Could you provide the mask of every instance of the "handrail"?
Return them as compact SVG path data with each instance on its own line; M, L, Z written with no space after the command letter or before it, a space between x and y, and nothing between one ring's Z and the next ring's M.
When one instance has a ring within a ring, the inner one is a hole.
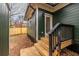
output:
M55 31L61 24L62 23L57 23L53 28L53 29L48 32L49 35Z
M56 49L57 47L60 47L58 48L60 50L61 49L61 40L62 40L62 35L61 32L62 32L62 26L65 26L65 27L71 27L72 28L72 31L71 31L72 32L72 39L74 39L74 26L73 25L63 24L62 23L58 23L53 27L53 29L48 32L48 35L49 35L49 56L52 56L52 52L54 52L55 49ZM57 36L58 38L57 40L59 41L56 43L56 38L54 39L55 36ZM53 38L53 41L52 41ZM56 35L54 36L54 35ZM55 43L55 44L54 43Z
M48 32L48 35L52 34L58 27L62 25L66 26L75 27L73 25L65 24L60 23L56 23L56 25L54 25L53 29Z
M61 23L57 23L53 28L53 29L48 32L49 36L49 56L52 56L52 35L57 28L61 25ZM54 52L54 51L53 50L53 52Z

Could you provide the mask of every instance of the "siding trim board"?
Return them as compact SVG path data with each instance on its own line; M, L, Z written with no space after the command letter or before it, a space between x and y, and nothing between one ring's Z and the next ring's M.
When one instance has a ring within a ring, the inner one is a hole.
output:
M34 10L30 18L28 19L31 19L34 14L36 10L34 8Z
M32 17L35 10L31 5L30 3L27 8L27 10L25 14L25 18L30 19ZM29 10L30 10L30 11L29 12Z
M43 13L48 13L53 15L53 13L48 11L44 9L38 8L38 10L45 12Z
M65 7L71 3L59 3L61 4L56 4L58 5L54 6L54 10L51 12L55 12Z
M39 25L38 20L38 7L36 10L36 41L38 41L38 34L39 36L38 31L38 23Z

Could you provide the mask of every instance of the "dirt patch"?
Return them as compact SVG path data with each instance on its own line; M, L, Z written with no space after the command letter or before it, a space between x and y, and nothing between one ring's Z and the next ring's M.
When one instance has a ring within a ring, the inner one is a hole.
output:
M20 49L30 47L33 45L33 41L32 43L31 41L27 36L26 34L22 34L24 35L11 36L10 35L9 42L9 55L12 56L19 56L20 54Z

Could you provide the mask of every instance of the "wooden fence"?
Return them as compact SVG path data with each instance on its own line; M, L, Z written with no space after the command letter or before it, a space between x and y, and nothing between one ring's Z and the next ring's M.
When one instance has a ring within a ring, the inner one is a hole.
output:
M9 35L15 35L22 34L26 34L27 32L27 28L25 27L19 28L13 27L15 28L9 28Z

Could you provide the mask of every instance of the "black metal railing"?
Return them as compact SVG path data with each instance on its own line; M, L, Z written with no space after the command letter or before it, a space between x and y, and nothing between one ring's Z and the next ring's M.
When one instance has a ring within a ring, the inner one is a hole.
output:
M74 26L72 25L65 24L57 23L53 28L53 29L48 32L49 36L49 56L52 56L52 52L54 52L54 51L58 46L59 51L61 48L61 42L65 40L72 39L73 41L74 37Z

